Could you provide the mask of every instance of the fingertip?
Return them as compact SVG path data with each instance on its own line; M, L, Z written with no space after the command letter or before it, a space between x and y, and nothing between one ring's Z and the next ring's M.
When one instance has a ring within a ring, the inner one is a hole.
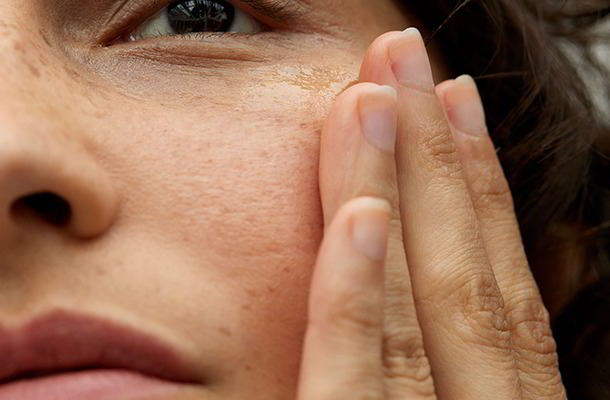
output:
M375 198L361 198L357 204L358 208L351 218L351 237L354 250L361 255L373 262L377 262L381 263L385 260L389 231L389 225L391 208L389 204L386 200Z
M468 75L463 75L454 80L454 84L447 87L443 96L444 102L449 120L460 133L470 137L481 138L486 137L488 133L486 122L485 113L480 95L476 83L472 77Z
M390 67L389 52L390 46L399 38L404 36L404 31L392 31L383 34L375 39L366 52L360 70L359 79L364 82L374 82L391 84L395 84L392 72Z
M447 92L455 83L455 79L450 79L442 82L437 85L435 89L438 97L442 104L446 107L445 96Z
M380 150L394 155L396 145L398 97L397 92L391 86L378 86L371 89L359 98L358 109L362 133L369 143Z
M344 243L351 242L352 251L354 256L363 257L371 262L381 262L385 259L392 209L389 201L378 197L364 196L349 200L340 207L335 216L327 233L331 237L327 240L337 243ZM342 236L347 240L336 240Z

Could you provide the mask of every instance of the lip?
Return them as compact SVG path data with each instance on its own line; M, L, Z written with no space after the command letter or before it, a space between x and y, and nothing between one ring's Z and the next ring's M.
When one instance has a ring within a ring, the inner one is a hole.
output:
M196 383L198 379L194 368L184 357L173 348L159 339L107 320L85 315L79 315L61 311L57 311L37 318L16 329L10 329L0 326L0 399L5 399L1 392L8 387L29 382L39 385L44 381L57 381L57 376L65 380L70 376L79 376L81 381L88 380L82 378L88 373L89 378L96 374L104 374L117 382L122 382L131 387L135 381L146 379L151 381L178 384ZM109 379L99 379L96 381L108 383ZM89 383L94 379L88 379Z

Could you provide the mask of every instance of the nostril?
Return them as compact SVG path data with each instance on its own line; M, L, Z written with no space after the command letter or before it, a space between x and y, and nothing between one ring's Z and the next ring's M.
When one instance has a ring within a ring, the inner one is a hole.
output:
M12 212L16 214L33 214L50 224L58 226L67 224L71 217L71 207L69 203L61 197L51 192L42 192L22 197L13 204Z

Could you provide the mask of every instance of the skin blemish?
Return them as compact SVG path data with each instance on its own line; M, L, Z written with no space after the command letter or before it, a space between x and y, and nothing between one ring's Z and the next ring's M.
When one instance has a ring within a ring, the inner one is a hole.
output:
M37 78L41 76L40 71L35 66L30 63L27 64L27 65L30 72L33 76Z
M218 329L219 333L220 333L225 336L230 337L232 336L232 332L227 328L223 327L221 327Z
M32 57L28 56L28 51L29 45L25 42L21 40L15 40L13 44L13 48L15 52L18 56L21 63L25 65L32 76L39 78L41 74L38 68L33 61Z
M349 74L343 70L331 67L315 66L311 67L305 67L299 68L293 67L287 68L277 73L276 78L279 81L283 81L293 86L296 86L303 90L312 91L322 91L331 89L336 85L349 79Z
M25 49L24 44L20 41L18 40L14 42L13 46L15 51L19 53L25 53Z

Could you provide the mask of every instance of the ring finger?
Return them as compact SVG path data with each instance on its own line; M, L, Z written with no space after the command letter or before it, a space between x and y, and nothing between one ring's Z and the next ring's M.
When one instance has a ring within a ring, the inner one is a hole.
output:
M551 332L549 315L544 305L528 263L522 242L509 186L504 174L493 143L487 131L482 103L474 80L468 76L463 76L453 81L448 81L437 87L437 93L447 111L481 229L481 234L500 289L504 298L509 329L512 333L512 345L523 391L523 399L538 399L565 398L559 370L555 343Z

